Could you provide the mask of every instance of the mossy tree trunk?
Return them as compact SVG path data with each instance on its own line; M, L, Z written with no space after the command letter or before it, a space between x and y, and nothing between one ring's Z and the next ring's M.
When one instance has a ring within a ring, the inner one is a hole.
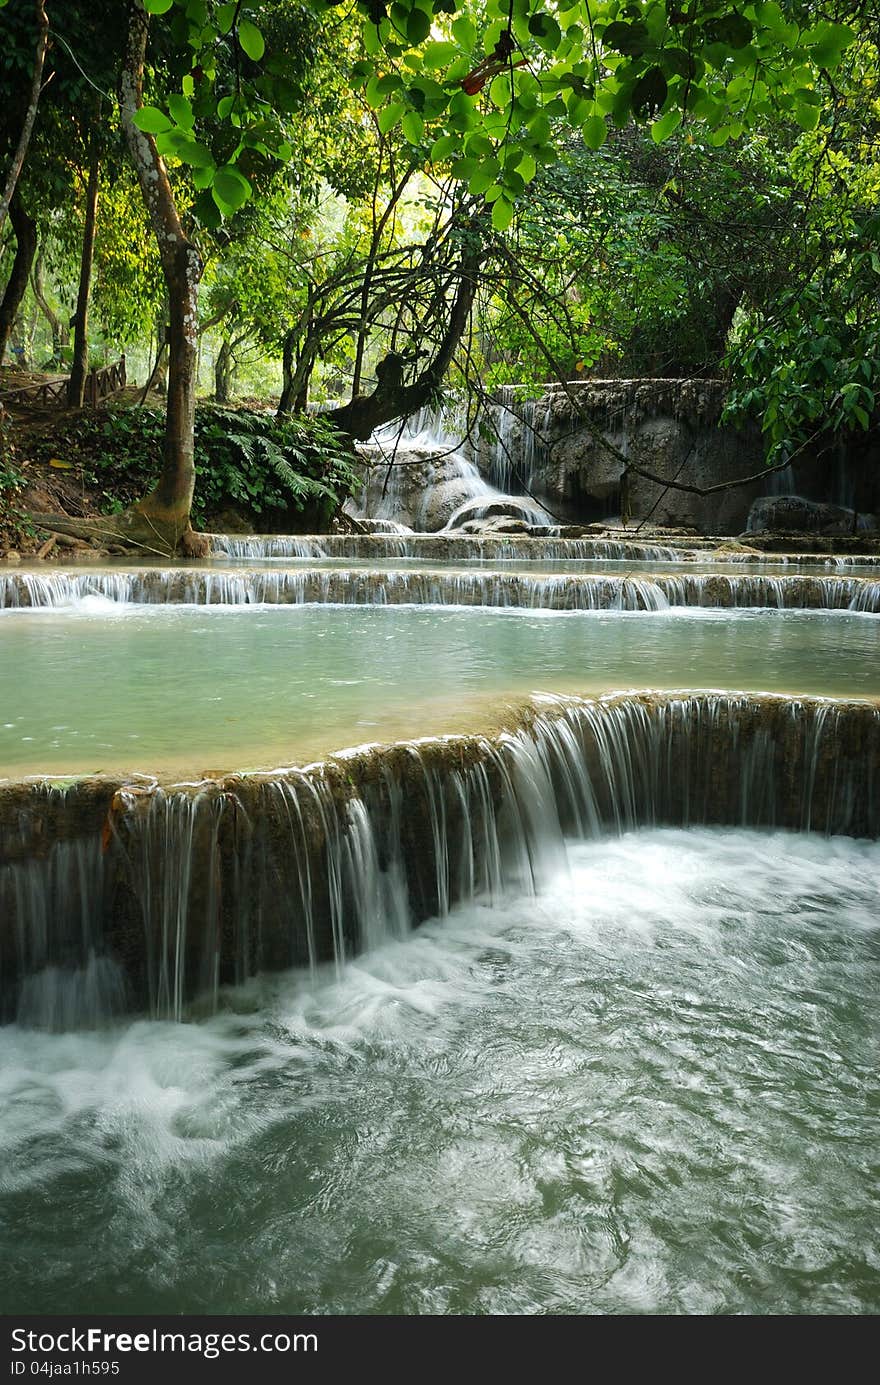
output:
M194 425L198 331L198 287L202 271L200 254L184 232L166 170L152 137L138 129L133 119L140 108L148 27L148 18L141 0L132 0L126 60L121 83L121 109L123 126L157 244L168 295L168 379L163 468L155 488L128 512L129 537L173 549L189 526L195 477L194 460Z
M37 231L34 219L28 216L17 188L10 199L9 218L16 237L16 251L10 276L0 303L0 364L2 364L17 315L26 291L37 248Z
M44 273L44 255L42 244L36 257L31 277L31 283L36 302L49 325L52 335L52 359L54 364L60 365L63 361L63 353L69 342L69 329L52 307L46 296Z
M97 138L93 132L90 138L89 161L84 229L81 251L80 271L76 312L74 323L74 346L70 377L68 385L68 404L74 408L83 408L86 378L88 371L88 316L97 216L99 176L99 151Z
M168 297L168 384L162 468L156 485L146 496L121 514L90 520L74 520L68 516L32 515L42 527L111 545L133 546L159 555L208 547L191 531L190 516L195 482L194 432L198 337L198 288L203 266L197 249L184 232L166 169L152 136L141 131L134 122L141 102L149 21L142 0L131 0L126 54L120 85L120 108L122 124L157 245Z
M214 398L217 403L227 405L231 398L233 372L234 366L231 343L228 336L223 336L221 343L215 359L214 372Z

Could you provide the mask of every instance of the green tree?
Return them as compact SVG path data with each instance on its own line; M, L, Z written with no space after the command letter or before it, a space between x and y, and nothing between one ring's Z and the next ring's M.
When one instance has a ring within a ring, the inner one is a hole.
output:
M716 148L772 115L786 116L807 131L819 124L824 91L855 37L858 11L819 18L812 4L747 3L739 12L713 0L686 6L654 0L563 3L550 10L534 0L493 0L478 9L447 0L358 0L362 34L350 71L383 136L399 131L416 162L461 185L456 274L449 280L443 337L422 386L432 387L446 368L472 306L487 222L499 236L509 229L517 201L540 170L553 165L574 128L594 152L604 145L609 126L643 122L657 144L671 137L683 122L704 124ZM164 466L156 489L117 522L117 537L173 546L187 530L193 483L192 430L201 234L236 214L256 195L270 167L294 157L292 134L302 116L302 82L296 53L285 40L295 22L313 30L321 13L328 33L348 23L337 7L312 0L312 10L280 0L259 5L198 0L133 0L122 82L122 120L159 249L170 305L170 370ZM340 422L356 437L391 410L409 411L414 389L389 375L370 396L357 396Z

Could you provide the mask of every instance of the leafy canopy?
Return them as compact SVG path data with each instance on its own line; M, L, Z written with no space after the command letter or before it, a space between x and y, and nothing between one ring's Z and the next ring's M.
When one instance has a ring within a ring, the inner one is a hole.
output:
M397 128L425 162L451 166L454 176L491 206L494 229L504 231L512 219L514 204L541 167L555 161L559 123L578 129L590 150L602 147L609 120L622 127L632 118L649 124L654 141L662 142L676 130L686 114L709 125L712 142L720 146L769 113L782 113L807 130L816 127L820 114L819 77L835 70L856 35L849 25L818 17L814 5L772 0L733 8L729 0L588 0L491 0L478 6L452 0L356 0L361 22L361 52L351 71L384 136ZM292 109L291 50L266 43L265 31L287 4L216 3L212 0L142 0L150 14L168 16L176 46L189 55L180 90L138 114L138 124L156 137L160 152L191 166L196 187L209 193L219 213L230 216L251 197L254 158L286 160L292 153L284 118ZM237 136L220 163L198 128L204 120L228 122ZM338 24L337 5L325 0L309 0L311 10Z

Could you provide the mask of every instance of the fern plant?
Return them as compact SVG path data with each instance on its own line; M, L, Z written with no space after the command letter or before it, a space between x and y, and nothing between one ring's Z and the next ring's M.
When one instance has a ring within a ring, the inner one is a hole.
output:
M285 524L310 509L313 522L324 524L360 483L345 438L323 418L297 417L279 421L265 412L206 406L197 409L195 435L196 489L193 506L194 521L202 526L233 504L256 522L271 514L274 523ZM161 413L149 409L117 408L79 417L43 440L39 456L61 456L80 467L83 480L101 492L106 510L121 509L145 491L160 470L163 424Z

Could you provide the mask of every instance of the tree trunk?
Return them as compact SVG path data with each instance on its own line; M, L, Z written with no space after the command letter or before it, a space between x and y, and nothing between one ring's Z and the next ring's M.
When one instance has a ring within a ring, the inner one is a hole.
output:
M159 318L156 324L156 333L157 349L156 362L152 377L151 387L158 395L167 396L168 373L167 355L169 332L168 325L169 309L167 292L164 296Z
M309 313L305 326L304 337L302 321L284 338L282 363L283 375L283 385L277 413L277 417L294 412L305 412L307 407L309 383L316 359L318 343L311 333L312 319Z
M37 247L36 222L26 213L17 190L10 200L9 217L16 236L17 246L10 277L0 304L0 364L2 364L15 319L25 294Z
M68 345L69 335L68 328L55 312L46 298L44 278L44 259L42 246L35 261L31 278L31 282L36 302L49 324L52 335L52 362L59 365L63 359L62 350Z
M23 306L20 315L22 331L22 340L24 348L24 358L23 363L29 368L34 368L36 360L36 336L39 317L39 309L33 296L26 313Z
M107 543L131 545L158 554L168 554L180 546L185 552L207 548L207 541L191 532L190 517L195 478L194 439L198 310L198 287L203 265L197 250L183 230L166 169L153 138L136 127L133 119L140 107L149 21L142 0L131 0L126 56L120 83L120 112L126 138L157 244L168 296L169 317L168 336L169 372L162 470L153 491L121 514L92 520L76 520L63 516L34 514L34 520L46 528Z
M126 60L121 83L121 110L123 126L158 247L169 300L169 369L163 466L156 488L129 511L130 537L141 535L148 546L174 548L188 527L195 479L194 456L194 432L198 307L198 286L203 266L197 250L183 230L166 169L152 137L138 129L133 118L140 107L148 25L142 0L132 0Z
M83 405L88 364L88 312L94 251L98 199L99 171L98 143L93 133L90 139L89 167L86 198L85 220L81 254L80 271L77 304L74 322L74 348L68 390L68 403L71 408L81 409Z
M45 8L45 0L35 0L35 11L38 30L38 37L29 104L26 110L21 132L0 200L0 230L4 225L7 215L12 216L12 202L28 148L36 116L42 85L42 76L49 35L49 23Z
M231 344L229 338L224 336L215 360L214 373L215 386L214 393L215 402L226 405L230 402L233 370L233 363Z

